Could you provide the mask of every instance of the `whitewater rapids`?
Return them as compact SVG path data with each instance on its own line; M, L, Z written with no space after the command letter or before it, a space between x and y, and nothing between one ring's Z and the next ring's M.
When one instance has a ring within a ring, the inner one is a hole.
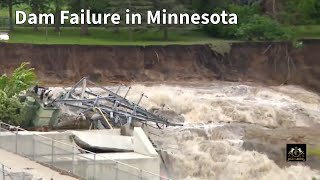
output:
M302 136L311 136L312 132L319 132L320 118L320 96L297 86L279 86L269 87L252 84L246 84L218 82L208 84L170 85L150 85L134 84L127 98L137 103L142 93L148 96L141 101L140 105L148 109L158 108L164 105L164 112L173 112L178 116L182 116L184 120L184 127L171 127L159 132L158 136L150 136L154 143L161 152L167 170L166 174L172 178L189 180L193 179L228 180L246 180L251 179L272 180L312 180L312 178L320 179L320 173L319 160L314 160L313 167L305 164L288 164L280 165L285 159L278 154L283 154L280 148L285 147L288 141L293 142L300 137L295 137L296 130L291 128L311 128L312 131L301 129ZM309 142L302 142L320 145L320 137L317 133ZM126 94L127 89L123 88L118 94L122 95ZM108 87L115 91L118 87Z
M289 179L310 180L313 178L320 178L320 172L302 164L296 164L280 168L276 163L265 154L254 151L244 150L243 145L244 129L239 127L242 124L256 125L266 129L273 128L313 127L320 124L320 96L297 86L288 86L266 87L254 85L247 85L232 83L213 83L205 86L193 85L174 86L170 85L133 85L132 90L127 98L137 103L141 93L145 93L148 97L141 102L141 105L149 109L155 108L165 104L165 108L183 116L185 120L185 126L177 128L169 128L163 131L159 138L156 136L152 138L157 146L165 152L164 160L169 171L168 174L177 179L198 179L227 180L235 179L240 180L255 179L270 180L268 179L280 180ZM231 126L228 124L235 124Z

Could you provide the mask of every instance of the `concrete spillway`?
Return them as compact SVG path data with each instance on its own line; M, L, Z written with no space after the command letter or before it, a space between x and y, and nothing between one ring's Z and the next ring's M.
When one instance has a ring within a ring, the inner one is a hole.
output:
M161 179L156 175L160 174L160 158L141 128L135 128L132 136L120 136L120 130L75 131L55 132L19 132L17 136L14 132L0 132L0 148L10 151L29 158L36 161L53 167L81 178L90 179L105 179L106 175L110 179ZM105 153L89 153L80 148L74 143L73 138L80 140L89 147L109 149L114 151Z
M133 137L129 136L121 136L119 130L94 130L90 131L72 131L74 141L76 144L84 149L91 151L98 152L132 152L134 151L133 146Z

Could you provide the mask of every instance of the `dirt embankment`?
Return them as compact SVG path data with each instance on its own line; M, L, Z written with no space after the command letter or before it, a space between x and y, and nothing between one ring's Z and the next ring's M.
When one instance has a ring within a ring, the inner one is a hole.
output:
M180 46L176 45L168 46L90 46L68 45L40 45L18 44L0 44L0 74L10 72L23 61L29 61L36 69L42 83L49 84L61 84L72 83L78 80L84 76L89 76L96 81L106 83L112 81L175 81L208 80L249 81L274 84L280 84L284 83L293 84L299 84L316 91L320 91L320 41L305 41L303 48L299 49L294 48L284 43L237 43L232 45L230 53L226 55L222 55L214 51L207 45Z

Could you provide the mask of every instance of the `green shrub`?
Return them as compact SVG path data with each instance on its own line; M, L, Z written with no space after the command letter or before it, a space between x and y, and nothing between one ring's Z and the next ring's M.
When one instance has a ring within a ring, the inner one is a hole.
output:
M241 5L229 4L227 11L237 14L238 18L238 24L236 25L225 25L221 24L215 25L210 25L204 26L204 30L210 35L214 37L224 38L229 39L236 39L236 33L241 24L245 23L249 20L252 15L260 13L260 9L259 6L255 5ZM220 12L225 9L220 8L216 8L215 7L214 12Z
M298 25L316 25L320 23L320 1L318 0L286 0L288 1L284 1L284 7L279 16L280 21L284 23Z
M0 77L0 90L2 90L6 93L9 98L21 92L22 91L27 89L36 84L36 76L33 68L28 68L26 67L30 64L28 63L23 63L16 69L15 69L11 76L12 77L9 77L5 74Z
M242 23L240 26L236 31L235 35L238 39L249 40L288 40L292 39L293 36L290 30L284 27L276 21L270 18L270 17L258 15L253 15L247 23Z
M5 74L0 77L0 119L1 121L15 125L20 125L23 121L23 113L21 113L21 109L23 105L20 101L18 94L22 91L26 90L36 84L36 76L33 68L27 68L28 63L22 63L20 67L19 67L13 72L11 76L8 76Z
M262 15L259 5L245 5L239 6L241 5L230 4L227 11L231 12L236 13L238 17L238 25L224 25L220 24L216 25L210 25L203 28L210 35L216 37L230 39L253 40L288 40L293 38L293 35L290 30L286 28L275 20L268 16ZM220 9L216 9L217 12L221 11Z
M15 96L10 98L7 95L4 91L0 90L0 120L7 123L14 125L20 125L20 124L23 120L23 119L20 115L20 110L22 106L21 102L20 102L18 97Z

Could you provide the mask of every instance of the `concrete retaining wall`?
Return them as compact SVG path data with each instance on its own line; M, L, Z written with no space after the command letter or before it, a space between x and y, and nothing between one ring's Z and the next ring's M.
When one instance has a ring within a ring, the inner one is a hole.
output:
M38 133L43 136L52 138L64 142L61 143L42 137L34 135L29 132L21 132L17 135L11 132L0 132L0 148L4 149L10 152L16 152L20 155L27 157L31 159L68 172L87 179L94 179L98 180L113 179L127 180L144 179L160 179L159 177L146 172L147 171L156 174L160 174L160 160L157 154L141 128L140 129L136 129L133 138L135 149L139 152L129 152L109 153L97 154L95 158L93 154L81 154L78 149L65 144L72 144L70 137L71 133L69 132L58 132ZM129 166L124 165L120 163L128 164Z

